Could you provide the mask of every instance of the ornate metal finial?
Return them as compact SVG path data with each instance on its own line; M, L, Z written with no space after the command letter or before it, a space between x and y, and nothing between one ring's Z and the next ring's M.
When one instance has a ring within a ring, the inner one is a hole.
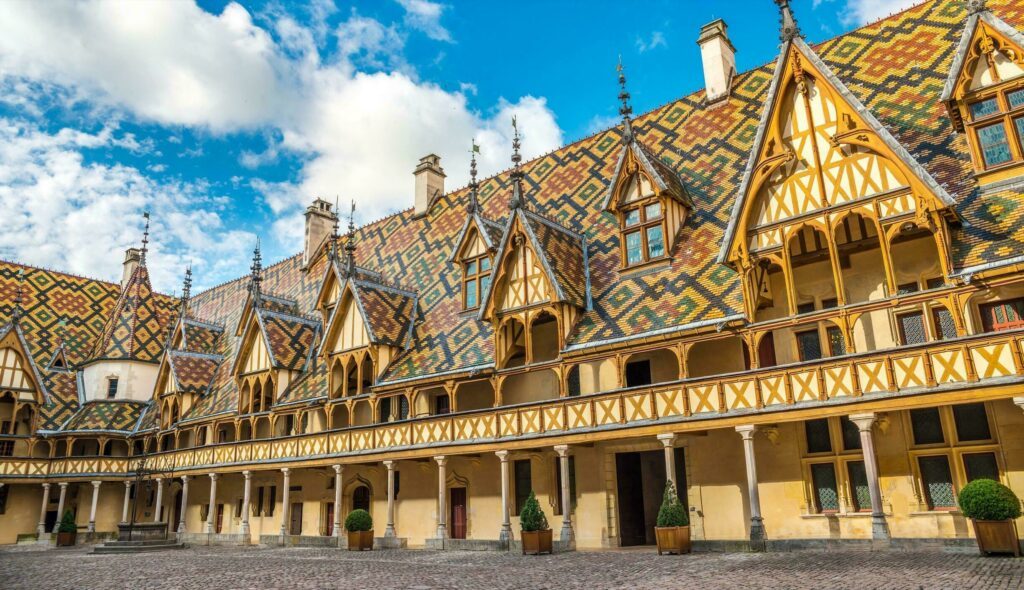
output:
M987 10L986 0L967 0L967 15L973 15Z
M187 312L187 310L190 299L192 283L192 279L191 262L186 269L184 277L181 297L180 302L180 315L183 317Z
M474 139L471 143L470 181L469 186L470 190L468 212L471 215L477 212L478 208L477 193L478 189L477 174L477 169L476 154L480 152L480 146L476 144Z
M513 165L513 169L510 175L513 182L513 192L510 204L510 209L516 209L524 205L523 198L522 182L524 175L521 166L522 158L520 152L521 143L516 116L513 115L512 119L513 135L512 148L513 146L513 153L511 158Z
M352 199L349 218L347 240L345 245L346 259L346 263L344 271L346 276L351 277L355 276L355 252L356 248L355 239L355 233L354 214L356 207L354 199Z
M780 40L785 43L797 37L802 36L789 4L789 0L774 0L779 7L780 15Z
M633 111L630 102L631 96L626 87L626 78L624 72L624 66L620 56L616 69L618 73L618 79L620 87L620 92L618 97L621 103L619 112L623 119L623 142L626 143L632 140L631 115Z
M251 272L250 281L250 291L254 299L258 299L261 293L262 271L262 262L259 236L257 240L253 253L253 260L250 268Z
M23 313L23 307L22 309L23 299L24 271L23 269L19 269L17 273L17 286L14 301L14 306L12 312L12 319L15 323L22 317Z
M329 239L328 258L331 261L337 261L337 244L340 237L339 231L340 223L340 211L337 195L333 211L333 217L332 232Z
M142 247L140 253L140 265L144 267L146 264L146 258L148 250L150 223L150 213L147 211L142 214L145 219L145 227L142 242Z

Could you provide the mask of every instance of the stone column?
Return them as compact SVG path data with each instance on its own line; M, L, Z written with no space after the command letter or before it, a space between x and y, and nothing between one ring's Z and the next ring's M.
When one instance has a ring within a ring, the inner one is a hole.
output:
M736 431L741 435L743 441L748 489L748 493L750 513L750 541L761 541L765 540L765 534L760 506L756 464L753 436L757 426L749 425L735 427Z
M500 461L501 487L502 519L502 523L501 530L499 534L499 541L507 543L512 541L513 537L510 520L509 491L509 469L508 458L509 452L502 450L495 453L498 457Z
M129 520L130 497L132 485L132 481L125 481L124 484L125 489L124 494L123 500L122 517L121 522L126 524Z
M437 532L436 537L439 539L444 539L448 537L448 531L446 522L447 508L446 490L447 492L446 471L447 456L437 456L433 458L438 463L438 503L437 526Z
M102 481L92 481L93 490L91 504L89 520L87 530L90 534L96 532L96 514L98 499L98 494Z
M1024 410L1024 397L1014 397L1013 399L1013 403L1023 410Z
M205 528L205 533L210 534L215 533L214 521L216 513L216 493L218 474L214 473L208 474L211 481L210 488L207 518Z
M58 484L60 489L57 514L57 518L54 526L53 533L57 533L63 513L65 504L66 494L68 483L66 482L62 482Z
M561 496L562 504L561 508L563 516L560 537L561 541L568 544L573 542L574 536L571 517L571 511L572 503L570 482L568 445L557 445L553 448L558 455L561 480Z
M657 439L661 442L664 448L664 453L666 476L676 489L678 494L682 493L678 488L678 483L676 478L676 474L674 446L677 437L675 433L667 433L657 435Z
M154 513L153 522L155 523L160 522L163 505L163 496L164 482L163 478L156 478L157 491L155 507L154 508Z
M181 507L179 515L179 520L176 532L179 534L187 533L186 518L188 498L189 482L190 476L181 476L182 484L182 494Z
M251 471L242 471L244 479L243 501L241 513L241 533L246 537L245 541L248 543L250 540L250 512L251 490Z
M395 503L394 488L394 461L383 461L387 471L387 522L384 537L396 537L396 533L394 523Z
M872 427L876 419L876 415L872 413L850 415L850 420L856 424L859 430L872 511L872 537L876 540L890 540L890 534L884 512L878 476L877 461L873 444Z
M51 483L42 483L43 491L39 521L37 527L37 534L41 537L46 534L45 524L45 520L49 499Z
M341 525L343 482L343 465L339 464L333 466L335 474L335 487L334 510L333 533L333 537L341 537Z
M282 520L279 533L281 537L283 537L288 534L289 517L290 507L289 502L290 480L290 468L282 468L283 478L282 508L281 510Z

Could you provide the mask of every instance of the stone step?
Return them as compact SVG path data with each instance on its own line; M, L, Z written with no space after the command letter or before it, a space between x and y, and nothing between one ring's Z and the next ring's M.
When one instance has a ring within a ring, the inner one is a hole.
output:
M169 542L164 544L154 545L122 546L112 546L104 545L96 546L91 553L95 554L119 554L168 550L184 549L188 546L182 543Z
M148 539L150 540L114 541L109 541L104 544L107 546L135 546L158 545L170 544L177 542L172 539Z

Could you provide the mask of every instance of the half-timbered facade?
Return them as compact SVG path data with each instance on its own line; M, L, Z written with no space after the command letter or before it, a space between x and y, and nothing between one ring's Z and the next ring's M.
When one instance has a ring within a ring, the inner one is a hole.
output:
M303 253L264 267L257 248L249 275L193 295L189 270L181 298L152 291L143 248L128 251L120 285L2 261L0 271L0 543L46 538L68 509L92 539L112 533L123 520L163 522L191 543L337 543L344 515L356 507L370 510L383 545L507 547L518 539L518 511L533 490L565 546L609 547L652 543L656 507L667 480L674 480L689 511L693 538L706 547L777 547L792 543L971 543L971 529L956 509L957 493L970 479L993 477L1024 495L1024 8L1020 1L932 0L819 45L806 42L784 0L779 55L763 67L736 73L724 22L709 23L700 42L709 87L634 117L621 70L620 124L528 162L521 162L517 129L510 171L477 181L474 161L469 187L446 191L439 157L426 156L415 169L413 208L341 234L337 211L319 198L307 212Z

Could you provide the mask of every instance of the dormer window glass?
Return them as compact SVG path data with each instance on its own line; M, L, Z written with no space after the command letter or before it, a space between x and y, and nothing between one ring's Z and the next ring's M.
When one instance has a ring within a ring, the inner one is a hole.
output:
M479 307L481 299L489 286L491 278L491 260L488 253L474 258L468 259L463 262L463 307L468 310Z
M642 202L622 210L623 239L625 254L626 266L632 266L641 264L664 257L666 253L663 210L661 201L655 197L648 197ZM636 180L630 186L630 191L637 185Z
M1004 90L968 104L970 119L965 125L973 139L981 170L986 170L1011 163L1024 161L1024 87L1011 90Z

